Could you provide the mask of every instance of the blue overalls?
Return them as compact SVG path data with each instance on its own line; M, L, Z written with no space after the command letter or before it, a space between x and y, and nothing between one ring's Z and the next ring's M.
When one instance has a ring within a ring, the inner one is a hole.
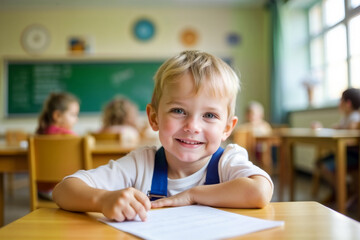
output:
M148 193L148 197L149 197L151 201L158 200L156 199L167 197L167 183L168 185L167 178L168 177L167 170L167 163L164 148L162 147L155 153L155 161L151 189ZM218 163L222 154L224 150L223 148L219 147L217 151L212 156L208 165L207 169L205 185L216 184L220 182L219 178L218 169Z

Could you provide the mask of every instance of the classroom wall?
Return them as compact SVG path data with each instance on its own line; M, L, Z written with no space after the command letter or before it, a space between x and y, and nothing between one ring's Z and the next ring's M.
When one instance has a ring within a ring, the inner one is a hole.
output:
M11 57L19 59L37 58L73 58L68 54L67 43L68 38L72 36L91 36L93 40L93 57L124 59L167 58L187 48L183 46L179 39L180 31L188 27L194 29L199 33L199 42L191 48L207 51L220 57L232 59L233 67L240 72L242 84L242 91L238 97L236 110L241 122L243 113L246 103L250 100L257 100L265 104L266 116L269 115L270 84L269 43L269 12L264 8L203 8L153 8L127 7L87 9L81 8L68 9L64 8L52 9L24 9L2 10L0 5L0 119L0 134L8 128L21 128L33 133L37 124L37 117L5 118L5 94L4 59ZM49 30L51 38L50 46L40 55L31 56L23 50L20 41L23 30L29 25L35 23L42 24ZM151 41L143 43L138 41L132 36L131 29L133 22L141 17L146 17L152 20L156 26L156 35ZM100 127L100 113L92 116L80 116L80 120L74 129L78 134L82 134L89 130L94 130ZM229 32L235 32L241 35L241 44L234 46L227 45L226 37Z

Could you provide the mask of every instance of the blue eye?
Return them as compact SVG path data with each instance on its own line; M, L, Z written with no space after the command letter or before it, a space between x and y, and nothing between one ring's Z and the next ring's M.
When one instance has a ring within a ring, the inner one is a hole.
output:
M216 115L212 113L205 113L204 116L206 118L216 118Z
M178 114L185 114L184 110L179 108L173 108L175 109L171 109L170 112Z

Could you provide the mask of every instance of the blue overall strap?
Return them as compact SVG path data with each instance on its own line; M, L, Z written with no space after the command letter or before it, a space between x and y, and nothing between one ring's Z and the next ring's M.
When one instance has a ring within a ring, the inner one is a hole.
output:
M153 201L157 199L167 197L167 187L168 183L167 176L168 178L167 167L167 163L164 149L162 146L156 153L155 155L153 176L152 180L151 189L148 193L148 197L149 197L151 201Z
M219 147L217 151L213 154L212 158L211 158L207 168L206 180L204 184L205 185L216 184L220 183L218 171L218 163L224 150L223 148Z
M167 197L167 186L168 182L167 177L168 177L167 170L167 163L164 148L162 147L155 153L154 170L152 180L151 190L147 194L150 200L153 201L162 198ZM210 160L208 165L207 170L205 185L216 184L220 182L219 178L218 169L218 163L222 154L224 150L223 148L219 147L219 149L215 152Z

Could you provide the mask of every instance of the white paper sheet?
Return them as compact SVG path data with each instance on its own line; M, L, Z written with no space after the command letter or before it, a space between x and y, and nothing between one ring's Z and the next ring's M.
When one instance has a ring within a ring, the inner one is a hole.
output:
M191 206L177 207L148 211L147 222L141 222L140 220L120 222L114 222L103 218L99 220L122 231L127 232L142 238L158 240L167 239L175 240L196 239L220 239L238 236L283 225L284 221L273 221L260 219L237 214L228 212L205 206L193 205Z

